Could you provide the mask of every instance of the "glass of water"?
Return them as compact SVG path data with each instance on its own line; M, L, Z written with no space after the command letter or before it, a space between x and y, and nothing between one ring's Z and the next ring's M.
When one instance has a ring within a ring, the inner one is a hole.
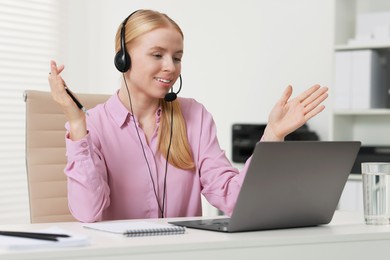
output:
M362 170L363 195L364 207L364 215L366 224L381 225L390 225L390 163L380 162L365 162L361 164Z

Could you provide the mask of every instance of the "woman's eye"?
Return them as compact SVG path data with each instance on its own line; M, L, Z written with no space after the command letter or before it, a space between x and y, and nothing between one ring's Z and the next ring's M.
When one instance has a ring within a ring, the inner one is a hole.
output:
M174 57L174 61L177 62L181 62L181 58L176 57L175 59Z
M161 54L157 53L152 55L156 58L160 58L163 56Z

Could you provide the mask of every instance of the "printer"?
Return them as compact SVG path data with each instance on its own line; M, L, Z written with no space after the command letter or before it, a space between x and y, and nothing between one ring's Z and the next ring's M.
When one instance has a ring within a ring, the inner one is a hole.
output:
M233 124L232 129L232 158L233 162L242 163L246 161L252 154L256 143L260 140L265 130L266 124ZM319 140L318 135L314 132L309 130L307 123L293 132L286 136L285 141L297 140Z

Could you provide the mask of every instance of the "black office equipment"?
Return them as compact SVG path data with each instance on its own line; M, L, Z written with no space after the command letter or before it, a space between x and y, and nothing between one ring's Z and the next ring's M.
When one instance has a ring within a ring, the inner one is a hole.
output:
M241 163L246 161L252 154L256 144L259 141L263 134L266 126L266 124L234 124L232 127L232 158L233 162ZM286 136L285 141L296 141L300 140L313 141L318 141L319 139L318 135L314 132L309 130L308 126L305 124L290 134Z
M364 162L390 162L390 146L361 146L354 164L351 171L352 174L361 174L361 163Z

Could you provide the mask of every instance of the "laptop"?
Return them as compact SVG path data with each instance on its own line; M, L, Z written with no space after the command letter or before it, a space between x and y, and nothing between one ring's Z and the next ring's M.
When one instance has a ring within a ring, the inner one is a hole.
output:
M230 218L221 218L201 220L177 221L170 221L171 224L193 228L226 232L252 231L313 226L328 224L332 219L342 192L358 153L361 143L356 141L325 142L317 141L287 141L283 142L258 142L255 147L248 170L243 183L234 209Z

